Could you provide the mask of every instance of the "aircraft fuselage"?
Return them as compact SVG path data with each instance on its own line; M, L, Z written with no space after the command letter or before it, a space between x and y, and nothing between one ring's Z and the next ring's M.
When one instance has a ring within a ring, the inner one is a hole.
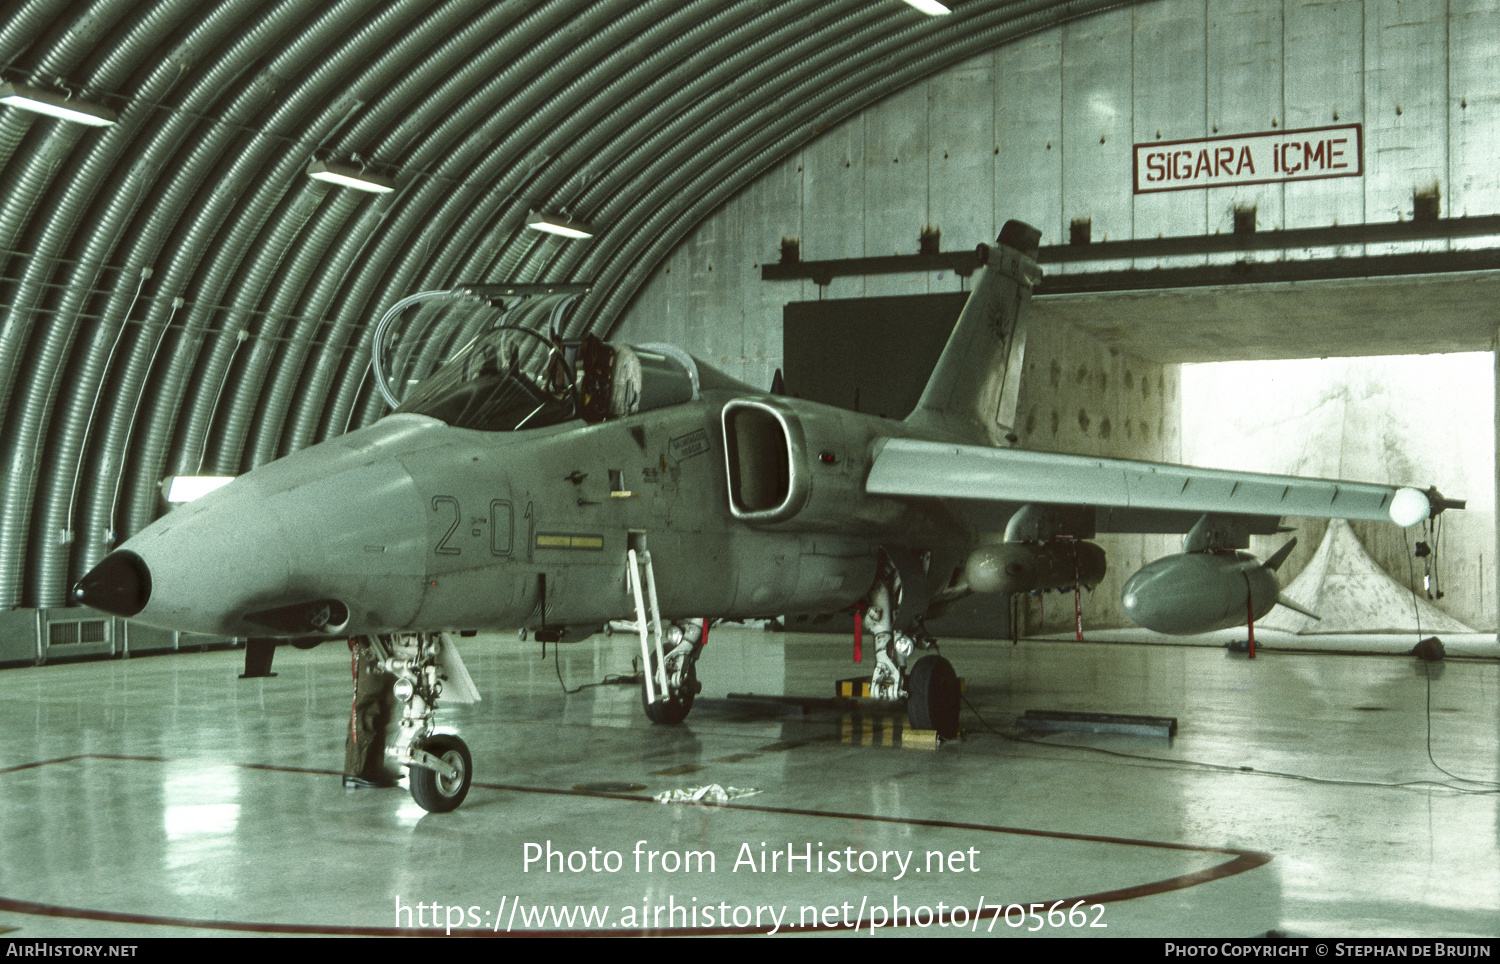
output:
M164 516L116 550L142 583L131 602L112 606L98 584L124 568L102 564L82 586L85 601L151 624L203 633L244 636L303 636L553 626L591 627L635 614L626 576L628 547L652 552L662 616L744 618L850 607L872 588L881 546L964 551L970 536L941 502L892 499L863 492L875 439L909 433L902 424L794 399L707 393L697 401L591 425L578 421L514 433L456 429L426 416L403 414L282 458ZM726 452L726 403L751 406L766 444ZM747 479L769 473L775 512L735 510L730 474ZM345 608L318 626L302 624L300 607L322 602ZM780 475L751 462L756 459L778 462Z

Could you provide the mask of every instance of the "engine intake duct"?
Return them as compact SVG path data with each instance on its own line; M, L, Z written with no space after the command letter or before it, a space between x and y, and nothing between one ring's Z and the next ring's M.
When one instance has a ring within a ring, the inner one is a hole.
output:
M803 454L805 447L800 420L781 407L758 402L732 401L723 410L723 421L731 510L736 517L751 522L779 522L792 517L801 509L808 496L807 469Z

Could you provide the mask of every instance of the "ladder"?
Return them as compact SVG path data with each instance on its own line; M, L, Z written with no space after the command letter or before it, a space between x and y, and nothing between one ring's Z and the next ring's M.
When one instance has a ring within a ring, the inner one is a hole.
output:
M629 583L634 597L637 631L640 639L643 671L648 704L667 699L669 689L666 677L666 657L663 644L663 634L654 571L649 550L627 549ZM656 670L652 671L651 653L653 646L656 654ZM649 599L649 624L646 603Z

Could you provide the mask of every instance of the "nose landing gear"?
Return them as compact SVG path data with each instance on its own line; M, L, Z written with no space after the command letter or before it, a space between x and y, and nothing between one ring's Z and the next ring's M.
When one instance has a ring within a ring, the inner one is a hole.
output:
M647 717L656 724L678 724L685 719L701 686L697 679L695 666L703 644L707 623L685 622L664 624L660 614L651 555L642 542L639 549L633 545L627 552L627 574L636 609L635 628L640 640L643 663L642 702Z
M441 634L406 634L376 637L371 642L379 655L381 667L396 677L395 694L403 707L398 736L387 753L397 763L409 770L411 796L426 811L437 813L453 811L462 803L472 783L472 757L464 741L455 735L434 733L433 718L440 695L457 703L479 702L480 696L447 633Z

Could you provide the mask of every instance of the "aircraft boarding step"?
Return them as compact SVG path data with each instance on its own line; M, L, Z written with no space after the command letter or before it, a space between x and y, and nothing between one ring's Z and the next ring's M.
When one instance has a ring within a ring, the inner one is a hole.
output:
M631 548L627 551L629 580L635 603L637 631L641 642L642 669L648 704L667 699L666 658L654 570L649 551ZM649 599L649 622L646 603ZM652 657L653 648L655 655L654 664Z

